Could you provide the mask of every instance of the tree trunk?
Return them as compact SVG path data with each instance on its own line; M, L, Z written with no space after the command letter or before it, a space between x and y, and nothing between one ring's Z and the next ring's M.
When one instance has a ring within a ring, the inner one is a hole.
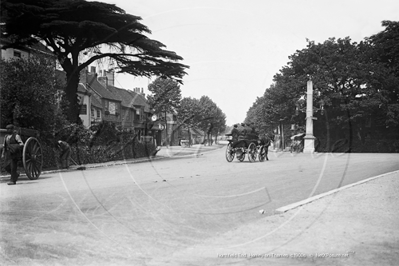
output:
M68 101L68 104L67 117L70 122L80 124L81 122L79 115L80 111L79 106L77 95L77 90L79 83L79 72L75 71L71 73L67 73L67 85L65 89L65 94Z
M191 134L190 127L188 127L188 142L189 140L188 144L189 148L191 145Z
M165 123L166 139L166 146L169 146L169 141L168 126L167 117L167 113L165 110L164 114L165 112Z

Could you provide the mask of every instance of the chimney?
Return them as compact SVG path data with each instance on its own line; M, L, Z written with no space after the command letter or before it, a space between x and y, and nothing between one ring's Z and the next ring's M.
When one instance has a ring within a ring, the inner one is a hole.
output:
M106 88L108 88L108 84L107 77L101 76L100 75L97 79L101 85L102 85Z
M96 73L96 67L95 66L91 66L91 73L94 74Z
M104 71L104 76L105 74L108 80L108 84L112 86L114 86L114 71L112 70L108 71Z

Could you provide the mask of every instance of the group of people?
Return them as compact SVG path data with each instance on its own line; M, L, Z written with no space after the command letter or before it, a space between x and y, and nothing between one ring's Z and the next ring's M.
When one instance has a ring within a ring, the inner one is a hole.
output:
M233 142L233 148L238 147L243 145L247 145L246 141L251 140L260 140L268 145L270 145L271 140L273 139L269 136L264 135L260 135L256 130L255 126L248 124L242 123L240 124L235 124L232 129L230 134L231 134Z
M24 143L21 137L16 129L14 125L11 124L6 126L7 134L5 135L2 152L1 153L1 158L4 162L4 169L11 175L10 180L7 184L10 185L15 185L18 180L20 174L17 172L18 166L18 162L21 158L24 145ZM71 155L71 150L70 146L66 141L58 140L56 145L60 151L60 155L61 167L65 169L69 168L69 163Z

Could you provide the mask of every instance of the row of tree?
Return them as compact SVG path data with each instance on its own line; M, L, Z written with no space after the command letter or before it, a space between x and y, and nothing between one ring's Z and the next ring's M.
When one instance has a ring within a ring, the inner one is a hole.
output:
M389 21L382 21L384 30L357 43L348 38L339 39L331 38L322 43L316 43L309 40L306 48L298 51L289 57L289 62L274 77L272 85L266 89L263 96L257 98L253 105L249 108L245 122L257 125L259 130L264 132L269 131L276 127L279 123L305 125L305 113L297 111L302 109L303 96L306 92L307 81L311 78L314 85L315 93L313 98L316 110L323 108L323 112L314 113L318 120L314 124L315 136L324 141L324 149L331 150L331 144L338 139L345 139L350 148L356 147L355 143L369 147L371 142L380 147L386 145L384 151L399 150L399 53L399 22Z
M226 129L226 116L220 108L207 96L203 96L199 99L188 97L182 98L179 83L171 79L161 78L161 77L154 80L148 87L148 88L151 93L147 98L150 105L154 112L166 116L167 113L176 114L178 125L178 129L183 128L188 130L188 137L191 138L191 133L189 132L193 129L198 129L204 132L208 140L213 136L217 136Z

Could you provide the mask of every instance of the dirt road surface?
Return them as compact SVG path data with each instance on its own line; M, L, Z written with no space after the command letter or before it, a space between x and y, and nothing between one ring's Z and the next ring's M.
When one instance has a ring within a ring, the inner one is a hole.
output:
M190 156L184 159L168 159L142 163L90 168L85 171L55 172L42 175L39 180L33 181L22 178L17 186L6 186L4 179L0 185L0 257L1 265L396 265L399 261L399 217L398 213L399 177L398 167L399 156L395 154L372 154L308 157L302 155L295 157L288 154L270 154L270 161L259 163L237 162L227 163L224 158L224 150L206 148L192 155L187 151L170 150L168 155ZM289 204L373 177L379 177L281 213L276 210Z

